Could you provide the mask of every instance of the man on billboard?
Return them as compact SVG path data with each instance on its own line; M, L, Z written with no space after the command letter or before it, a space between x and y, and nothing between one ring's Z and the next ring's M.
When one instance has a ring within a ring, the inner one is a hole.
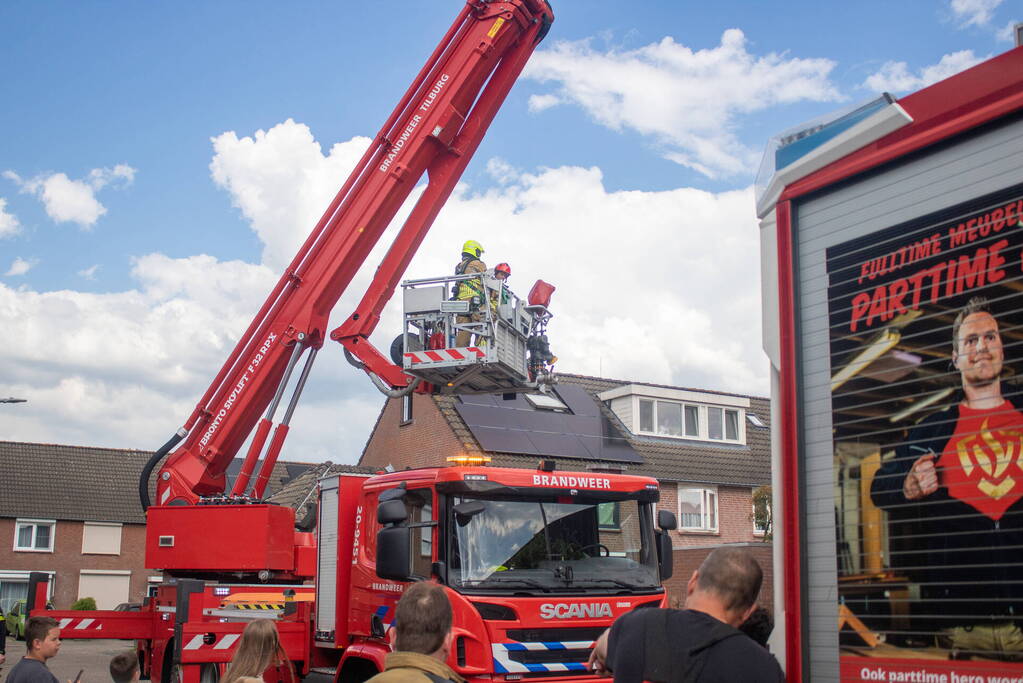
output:
M899 567L920 585L921 602L913 614L933 620L943 632L945 644L962 651L1023 652L1023 633L1018 626L1023 613L1023 412L1018 401L1005 398L1002 392L1004 349L998 322L984 297L973 297L954 319L952 334L952 363L960 375L963 396L957 404L929 416L910 432L908 440L897 447L895 458L885 462L873 480L871 494L876 505L918 522L918 532Z

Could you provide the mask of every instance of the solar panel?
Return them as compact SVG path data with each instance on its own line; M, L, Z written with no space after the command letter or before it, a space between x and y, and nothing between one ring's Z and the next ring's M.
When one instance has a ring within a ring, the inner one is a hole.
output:
M601 413L598 404L583 388L572 385L564 385L557 388L558 395L573 412L567 413L535 408L520 396L508 401L499 396L469 395L461 397L454 407L484 450L495 452L586 459L595 459L627 463L642 463L643 459L638 455L629 443Z

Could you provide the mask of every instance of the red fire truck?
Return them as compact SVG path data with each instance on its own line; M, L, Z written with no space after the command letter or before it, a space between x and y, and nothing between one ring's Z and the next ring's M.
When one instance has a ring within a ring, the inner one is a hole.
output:
M783 595L785 669L790 681L1009 681L1023 677L1020 619L1023 615L1023 483L1020 345L1023 305L1023 47L1018 47L898 100L886 95L781 133L769 147L757 188L764 270L764 347L772 362L775 429L775 595Z
M370 476L344 473L321 481L313 567L291 570L296 575L315 569L315 594L311 585L230 583L216 560L185 553L187 570L168 571L180 577L182 573L221 575L218 581L176 577L138 612L36 611L45 595L46 574L32 574L29 593L34 613L56 617L62 627L62 638L136 638L143 673L156 681L216 681L230 660L244 625L252 618L274 618L289 660L299 675L328 674L336 680L359 682L381 670L388 650L387 629L393 621L394 606L409 581L433 579L445 586L454 609L454 647L449 664L468 680L519 680L537 677L561 681L595 678L584 666L596 637L625 611L665 604L664 580L672 575L671 538L664 532L675 527L675 518L668 510L654 512L659 493L656 479L610 473L555 471L547 466L533 471L456 464ZM150 534L147 563L156 566L181 564L178 534L191 537L199 525L225 545L242 543L257 545L266 565L273 566L273 538L260 526L275 514L290 516L290 509L266 505L211 505L212 516L203 516L203 506L182 507L184 515L162 518L172 508L150 508L150 523L160 530ZM254 508L251 529L228 527L239 511L231 508ZM614 528L600 526L608 505L617 509Z
M163 571L168 580L140 612L45 612L59 620L65 638L136 638L143 673L155 680L213 683L230 659L246 621L253 614L276 617L283 645L298 674L327 672L337 680L361 681L381 669L393 607L408 581L434 579L446 586L455 608L456 647L450 664L471 680L590 677L583 666L595 636L623 611L664 602L661 581L671 575L671 548L665 530L676 526L672 513L659 511L655 530L656 480L621 475L454 467L360 477L344 475L321 483L318 520L261 500L316 354L328 336L390 397L413 392L534 392L551 380L551 356L545 333L549 287L535 287L541 296L507 305L501 295L475 302L447 300L448 283L409 282L405 296L406 328L393 358L380 353L367 341L404 271L536 45L548 31L554 16L546 0L469 0L293 260L189 418L145 466L139 484L140 501L147 512L146 566ZM424 175L428 181L355 312L328 335L328 315L399 208ZM45 575L33 575L28 598L33 615L45 610ZM242 469L230 492L226 492L226 467L251 437ZM451 348L459 328L487 343ZM621 525L610 531L599 524L610 505ZM289 387L292 392L276 425L277 412ZM291 376L304 355L304 366L294 382Z

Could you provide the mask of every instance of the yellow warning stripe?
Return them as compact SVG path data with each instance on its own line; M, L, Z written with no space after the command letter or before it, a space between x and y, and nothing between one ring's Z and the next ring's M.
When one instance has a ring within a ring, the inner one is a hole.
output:
M228 607L245 610L280 610L284 609L284 603L235 603L227 606Z

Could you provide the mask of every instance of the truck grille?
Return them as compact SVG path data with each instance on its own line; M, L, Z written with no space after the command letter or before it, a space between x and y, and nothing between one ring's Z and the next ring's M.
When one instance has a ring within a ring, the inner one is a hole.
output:
M532 650L512 651L508 653L511 661L518 662L522 664L553 664L582 663L586 662L590 653L590 649L566 649L562 650Z
M520 642L554 642L595 640L602 634L606 627L575 627L553 628L513 629L505 631L508 639Z

